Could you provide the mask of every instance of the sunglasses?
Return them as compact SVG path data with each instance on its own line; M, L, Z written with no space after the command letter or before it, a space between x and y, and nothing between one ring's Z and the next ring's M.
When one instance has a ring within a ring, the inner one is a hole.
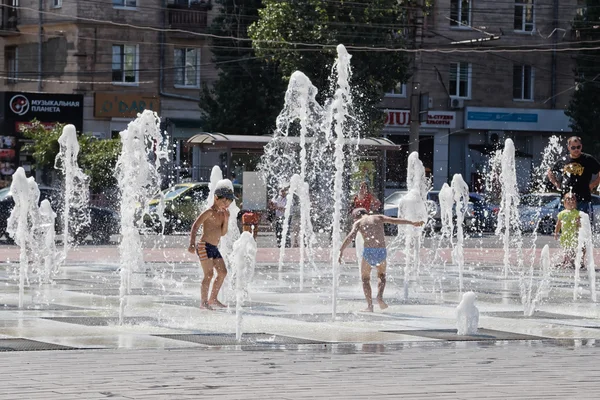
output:
M579 146L571 146L570 149L573 150L578 150L582 148L582 145L577 145Z

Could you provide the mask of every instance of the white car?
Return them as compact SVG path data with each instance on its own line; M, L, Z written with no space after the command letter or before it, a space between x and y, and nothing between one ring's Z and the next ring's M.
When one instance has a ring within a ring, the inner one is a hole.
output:
M441 212L439 202L439 191L435 190L427 193L426 207L430 216L430 220L427 223L426 227L433 230L440 230L442 226L441 219ZM384 215L394 217L398 217L398 209L400 201L409 191L401 190L393 193L384 199ZM465 227L469 230L473 230L476 224L475 215L476 214L473 203L469 202L467 206L467 212L465 216ZM387 224L385 228L386 234L397 234L397 226Z

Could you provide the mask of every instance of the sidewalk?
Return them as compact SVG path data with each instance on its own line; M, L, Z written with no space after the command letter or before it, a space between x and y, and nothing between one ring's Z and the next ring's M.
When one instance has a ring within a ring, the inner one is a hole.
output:
M92 351L1 353L0 400L13 400L19 398L51 400L96 399L309 399L317 398L332 399L474 399L598 399L600 366L597 361L600 351L594 343L559 345L541 342L505 342L486 345L475 343L456 343L441 345L406 345L400 346L364 345L296 351L266 350L140 350L118 351L114 350Z

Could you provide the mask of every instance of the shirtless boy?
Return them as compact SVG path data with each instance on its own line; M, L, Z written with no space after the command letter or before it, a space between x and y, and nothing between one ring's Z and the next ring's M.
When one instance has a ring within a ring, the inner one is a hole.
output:
M415 226L421 226L425 223L421 221L414 222L392 217L381 215L368 215L367 209L361 208L357 208L352 213L355 220L351 231L345 239L340 250L339 260L341 263L343 251L351 242L359 231L362 235L364 240L364 247L361 264L361 276L363 284L363 290L367 301L368 307L363 311L373 312L372 292L370 282L371 268L376 268L379 279L377 298L378 303L381 309L389 307L383 300L383 294L386 283L386 261L387 253L384 232L384 223L398 224L409 224Z
M217 300L217 296L227 274L227 270L222 256L217 247L221 237L227 234L229 218L230 217L228 209L234 198L234 194L232 190L226 187L222 187L215 190L213 206L205 211L197 218L192 227L190 237L190 244L188 250L191 253L196 253L199 257L200 263L202 267L204 275L201 286L201 308L211 310L215 307L227 308L226 306ZM196 238L197 232L201 225L203 228L203 232L199 242L196 242ZM214 275L216 269L216 277L214 281L210 298L208 296L209 287Z

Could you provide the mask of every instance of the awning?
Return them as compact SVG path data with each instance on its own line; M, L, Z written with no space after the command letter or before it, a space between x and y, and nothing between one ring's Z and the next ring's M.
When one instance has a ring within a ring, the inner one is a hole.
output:
M227 135L220 133L208 133L204 132L192 136L187 142L189 145L206 147L211 146L217 148L261 148L273 140L273 136L239 135ZM399 150L401 147L395 144L387 138L360 138L357 145L365 149L390 150ZM279 140L291 143L300 143L300 137L279 137ZM357 140L349 139L345 139L345 144L355 145ZM307 143L310 143L314 140L311 138L307 138Z

